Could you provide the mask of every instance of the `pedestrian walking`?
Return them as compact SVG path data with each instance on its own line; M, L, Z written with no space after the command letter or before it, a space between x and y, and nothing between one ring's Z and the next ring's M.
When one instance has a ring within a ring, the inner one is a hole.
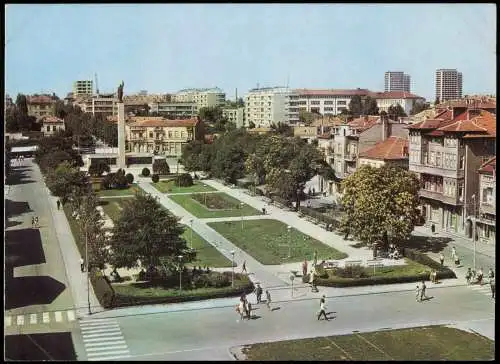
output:
M81 272L84 272L85 268L84 264L84 260L85 259L81 258L80 259Z
M307 270L308 266L307 259L305 259L302 265L303 276L306 276L307 274Z
M416 289L416 301L419 302L420 300L421 295L420 294L420 287L417 282Z
M60 200L57 200L56 205L57 203L57 209L60 210Z
M482 282L484 274L483 273L483 268L481 267L478 271L477 276L477 280L478 284L482 285L483 282Z
M444 265L444 260L445 258L443 253L441 252L440 254L440 258L439 256L441 267L445 266Z
M469 283L470 285L471 278L472 280L473 274L471 268L469 267L466 273L465 277L468 285Z
M35 218L33 215L31 220L32 226L33 229L35 226Z
M423 301L425 297L426 298L427 298L426 293L426 288L425 281L422 281L422 283L420 291L421 297L420 296L420 301Z
M320 309L317 316L317 320L321 320L320 319L322 315L327 321L329 320L326 314L326 307L325 296L324 294L320 300Z
M39 227L39 221L38 216L35 216L34 221L36 229L37 228Z
M247 303L247 319L251 319L252 313L252 306L250 302L249 301L245 302Z
M458 267L460 264L460 259L458 255L455 255L455 265Z
M245 306L244 301L240 301L238 308L238 312L240 315L240 319L242 322L245 316Z
M495 278L492 278L490 281L490 286L493 300L494 298L495 300Z
M494 279L494 272L492 268L489 269L488 278L491 279L489 280Z
M457 254L456 253L456 248L454 247L452 247L451 256L452 260L454 260Z
M271 305L271 296L269 290L266 290L266 305L269 311L270 309L271 311L270 303Z
M310 283L312 292L317 292L317 288L315 286L315 272L314 268L311 270L309 282Z
M435 234L435 226L434 222L431 226L431 230L432 234Z
M257 300L257 304L261 303L261 299L263 291L259 283L256 284L255 292Z
M247 273L246 262L246 260L245 260L242 265L242 274L243 272Z

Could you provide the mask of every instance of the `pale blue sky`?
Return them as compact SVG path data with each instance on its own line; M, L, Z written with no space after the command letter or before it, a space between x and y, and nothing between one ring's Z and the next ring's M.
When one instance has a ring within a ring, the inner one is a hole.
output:
M8 5L6 11L6 91L14 98L18 93L53 92L63 97L70 91L75 79L92 79L97 71L100 91L113 91L123 78L126 94L145 89L149 92L174 92L182 88L219 86L233 99L236 87L240 96L258 84L262 86L286 85L288 75L291 88L365 88L383 92L385 70L402 70L412 76L412 92L434 100L434 71L439 68L456 68L463 73L464 93L496 93L496 7L491 4L415 4L411 5L341 4L231 4L64 5L40 5Z

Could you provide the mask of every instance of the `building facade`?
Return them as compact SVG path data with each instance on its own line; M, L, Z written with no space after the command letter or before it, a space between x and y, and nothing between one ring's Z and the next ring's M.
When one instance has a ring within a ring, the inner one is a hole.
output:
M54 116L44 116L46 117L42 117L41 122L42 125L41 130L44 134L45 136L49 136L54 134L57 132L66 130L65 129L65 124L63 119L58 118Z
M364 151L359 154L358 167L364 165L369 165L375 168L379 168L385 165L393 167L398 167L408 169L408 139L405 137L390 136L384 141L379 142L375 146Z
M444 101L449 100L458 99L462 97L462 73L457 71L456 69L437 69L435 76L435 93L436 99L439 99L439 101Z
M182 146L194 139L198 140L202 138L201 131L201 122L196 118L184 120L143 120L126 124L126 145L127 151L137 153L153 153L169 157L180 157L182 152Z
M496 157L493 157L483 164L479 169L479 215L476 220L478 236L478 239L486 243L495 243L496 239Z
M268 127L272 124L283 123L289 124L289 107L290 89L283 87L271 87L267 88L259 88L251 89L245 97L245 127L252 123L258 128L263 127Z
M394 106L399 105L405 110L406 115L410 115L410 113L416 103L421 102L421 103L425 102L425 98L412 94L408 92L400 91L393 91L391 92L375 93L371 93L371 97L376 99L379 112L383 111L387 112L390 106Z
M80 96L92 96L93 94L93 81L91 80L78 80L73 83L73 94L75 97Z
M172 96L172 100L175 102L185 102L190 103L194 102L196 104L197 112L202 108L207 107L212 107L223 106L225 102L226 95L222 89L215 87L217 88L205 89L189 89L181 90Z
M55 112L55 100L51 97L47 95L43 95L39 96L28 96L27 99L28 115L36 117L37 119L46 116L54 116Z
M386 71L384 79L384 92L400 91L409 92L411 87L410 82L411 84L411 79L410 75L404 73L399 71Z
M197 115L197 107L196 103L192 102L154 102L149 104L149 113L156 113L172 119L183 119L192 118Z
M245 108L243 107L237 107L229 108L231 107L227 107L222 109L222 113L225 118L230 122L234 123L238 129L245 125Z

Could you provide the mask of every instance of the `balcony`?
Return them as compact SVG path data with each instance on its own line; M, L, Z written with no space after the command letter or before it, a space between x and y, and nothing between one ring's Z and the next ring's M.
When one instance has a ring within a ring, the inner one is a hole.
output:
M425 190L426 189L420 189L419 192L419 196L422 197L430 199L436 200L449 205L458 206L463 205L463 201L456 196L448 196L443 194L442 192Z
M481 203L480 206L480 212L485 214L489 214L496 215L496 209L495 205L493 205L486 203Z
M426 174L435 175L451 178L459 179L460 178L464 178L464 170L452 170L446 169L439 167L427 165L410 163L409 166L409 170L418 173L422 173Z
M356 161L357 157L357 155L355 154L346 154L344 157L345 160L349 162L351 162Z

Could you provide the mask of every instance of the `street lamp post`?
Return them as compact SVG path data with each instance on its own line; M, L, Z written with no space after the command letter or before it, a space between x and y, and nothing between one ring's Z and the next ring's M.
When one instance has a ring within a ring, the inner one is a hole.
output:
M180 275L179 282L179 291L182 291L182 274L181 263L183 256L181 255L178 256L179 260L179 277Z
M90 278L88 254L88 233L87 222L85 222L85 255L86 255L85 259L86 263L87 279L87 295L88 311L89 315L91 314L90 295Z
M287 226L288 234L288 245L289 249L288 254L288 258L291 258L291 226Z
M234 259L235 251L233 250L231 251L232 259L232 278L231 282L233 288L234 286Z
M190 234L190 247L192 250L193 246L193 219L190 219L190 225L191 229Z
M241 229L243 232L243 208L244 204L242 201L240 204L240 208L241 224Z
M474 193L472 196L473 202L473 215L472 219L473 227L472 237L473 241L473 268L475 272L476 270L476 197Z

